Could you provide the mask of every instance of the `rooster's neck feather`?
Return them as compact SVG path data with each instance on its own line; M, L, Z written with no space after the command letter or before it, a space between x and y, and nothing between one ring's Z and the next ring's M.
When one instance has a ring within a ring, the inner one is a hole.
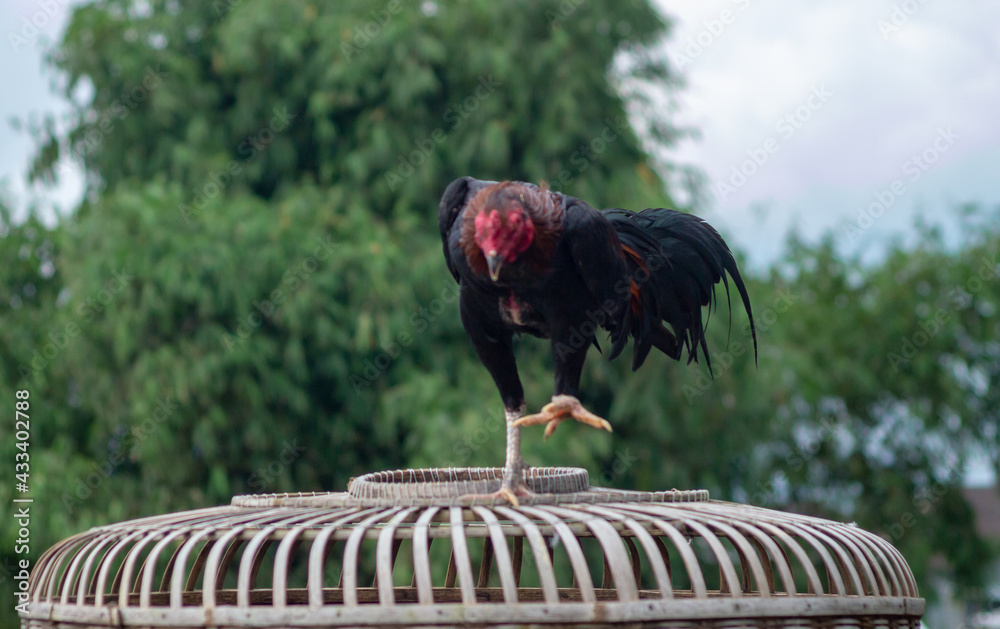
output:
M496 209L502 214L506 213L512 204L520 205L534 225L534 236L531 246L520 256L539 270L547 268L565 224L565 205L562 195L548 190L546 186L537 187L523 183L506 181L481 189L470 201L464 213L461 226L460 243L470 267L476 274L484 274L488 272L486 260L475 239L475 217L481 212Z

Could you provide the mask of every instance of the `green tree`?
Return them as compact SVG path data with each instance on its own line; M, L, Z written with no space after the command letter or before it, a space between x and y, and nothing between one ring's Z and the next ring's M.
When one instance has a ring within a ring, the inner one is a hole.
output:
M659 114L641 143L625 112L643 106L641 85L649 80L673 93L679 80L653 49L668 27L646 1L395 3L218 0L213 3L107 0L77 6L51 61L66 75L66 96L84 94L64 135L51 120L35 129L40 148L32 173L43 180L58 177L60 160L79 159L87 174L87 197L73 215L51 229L34 219L15 225L3 214L0 355L4 390L29 387L39 422L32 436L40 519L35 520L34 553L85 527L142 515L228 502L232 493L343 489L351 474L393 466L498 465L504 449L499 399L459 323L454 283L444 267L436 227L436 201L447 182L460 175L544 181L600 206L670 206L670 197L646 149L671 142L681 133ZM982 262L1000 250L1000 231L994 222L955 250L929 230L916 249L894 248L883 263L867 266L839 254L833 238L814 247L792 240L786 258L764 277L748 278L761 336L757 369L744 318L726 330L727 308L712 314L713 380L702 365L682 366L656 354L638 373L593 355L582 380L587 405L611 419L616 433L565 429L543 444L539 430L526 434L528 463L583 465L597 484L644 489L707 487L715 496L848 519L889 536L908 556L926 588L928 557L943 553L961 584L975 585L984 551L956 482L973 446L997 458L997 269ZM551 393L551 363L544 344L527 338L518 349L529 404L543 404ZM9 553L13 530L0 521L0 552ZM949 315L928 332L939 307ZM974 292L967 282L992 271Z

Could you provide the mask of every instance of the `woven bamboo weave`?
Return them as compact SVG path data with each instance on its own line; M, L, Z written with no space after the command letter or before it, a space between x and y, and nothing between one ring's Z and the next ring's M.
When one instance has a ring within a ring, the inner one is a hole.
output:
M925 606L906 561L889 542L854 525L712 500L705 491L632 492L589 487L584 476L581 491L543 494L516 507L504 503L413 489L416 484L495 481L495 470L415 470L367 475L353 481L350 493L278 494L235 497L232 505L165 515L94 528L57 543L39 559L30 578L30 612L21 618L23 628L172 627L512 626L805 627L917 627ZM559 468L565 479L538 488L561 489L581 487L578 473Z

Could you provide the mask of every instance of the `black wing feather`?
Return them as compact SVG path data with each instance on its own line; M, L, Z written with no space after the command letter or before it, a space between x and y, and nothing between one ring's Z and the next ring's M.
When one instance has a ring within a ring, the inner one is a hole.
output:
M708 306L710 314L717 302L715 287L721 280L731 304L727 272L739 293L750 320L755 356L757 351L756 334L749 296L730 249L716 230L698 217L673 210L658 208L635 213L617 209L603 210L602 214L615 229L621 242L641 256L642 265L627 257L630 272L639 289L639 310L628 317L628 333L634 340L633 370L644 362L653 345L679 360L681 347L688 350L688 362L697 361L699 348L711 373L711 365L702 318L702 307ZM661 320L670 325L676 338L662 327ZM675 355L663 348L671 349L677 344Z
M610 332L613 348L620 348L627 342L627 332L624 319L627 312L627 267L617 232L601 213L584 202L573 197L564 196L566 219L562 238L568 245L574 264L594 302L603 309L606 304L614 304L610 312L605 313L610 319L601 325ZM612 350L612 358L622 350Z

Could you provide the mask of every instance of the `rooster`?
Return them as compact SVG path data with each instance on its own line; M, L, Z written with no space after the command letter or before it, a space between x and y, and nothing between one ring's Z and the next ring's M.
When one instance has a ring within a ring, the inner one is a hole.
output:
M638 213L617 209L596 210L581 200L528 183L512 181L495 182L463 177L448 185L439 205L439 225L447 267L460 286L460 317L477 354L495 382L504 405L507 435L506 458L500 490L493 496L515 504L531 494L524 480L525 463L520 452L520 427L544 424L547 439L561 422L572 419L596 428L612 431L609 422L585 409L577 397L583 365L590 345L600 348L595 337L598 327L610 332L609 360L618 357L630 337L634 344L632 369L639 369L653 347L679 362L686 349L688 363L698 360L699 349L710 372L711 366L702 319L702 307L715 304L715 285L722 281L729 296L728 272L748 313L756 358L756 335L749 298L732 253L717 231L698 217L669 209L648 209ZM551 340L555 369L554 396L538 413L525 416L525 399L516 364L512 341L514 333L526 333Z

